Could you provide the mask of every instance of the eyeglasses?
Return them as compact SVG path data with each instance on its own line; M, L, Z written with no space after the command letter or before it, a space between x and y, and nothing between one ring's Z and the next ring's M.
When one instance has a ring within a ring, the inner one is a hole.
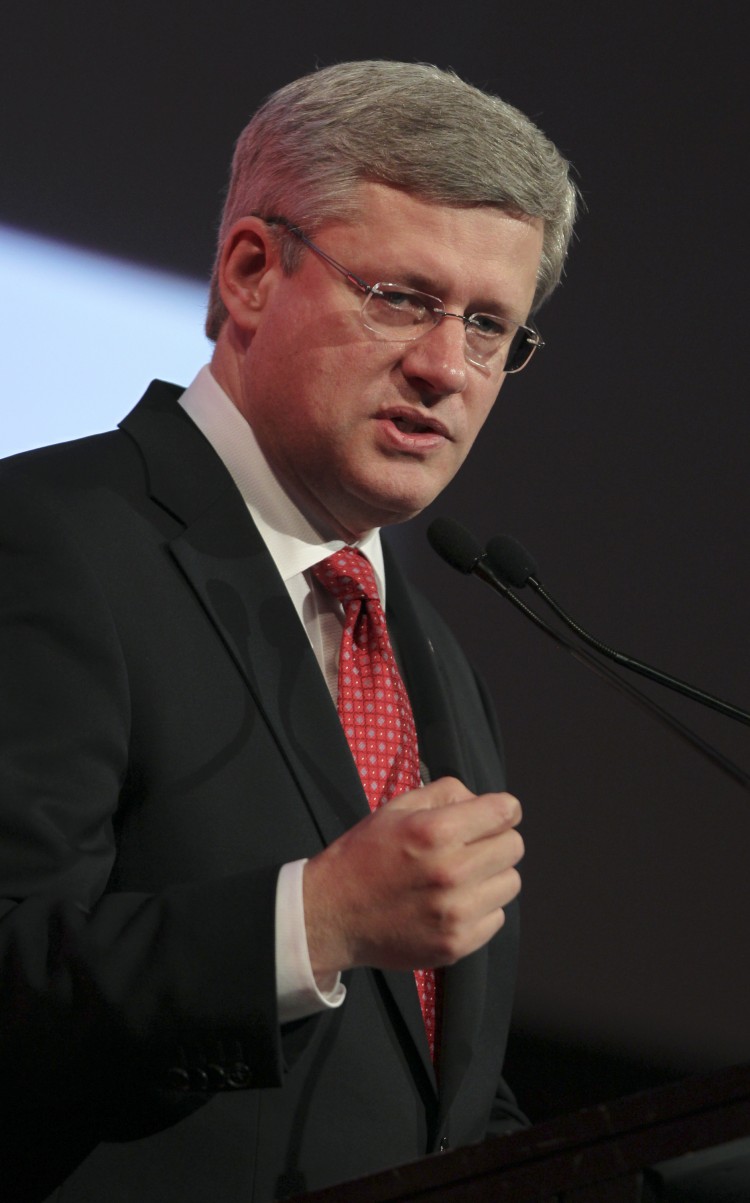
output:
M447 312L439 298L403 285L382 281L370 285L340 264L285 218L274 216L265 219L268 224L282 226L365 295L360 314L364 327L384 339L396 341L414 341L438 325L445 317L456 318L464 323L467 361L477 366L484 366L496 358L506 374L519 372L527 365L537 349L545 346L540 334L535 328L495 314L476 313L465 315Z

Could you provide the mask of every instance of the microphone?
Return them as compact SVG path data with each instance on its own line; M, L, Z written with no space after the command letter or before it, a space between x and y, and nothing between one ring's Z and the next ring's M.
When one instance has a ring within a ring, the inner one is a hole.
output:
M488 542L486 552L487 561L502 583L520 588L528 584L552 610L562 622L592 648L617 664L684 695L738 721L750 725L750 713L743 710L687 683L610 647L587 632L551 597L538 580L538 570L530 554L512 537L505 535L495 537Z
M487 557L506 584L521 588L531 580L537 581L538 569L536 563L528 552L517 540L507 535L499 535L489 541L486 550Z
M551 626L512 592L510 585L521 587L533 579L536 586L536 565L531 557L520 544L508 536L500 536L492 540L486 554L477 539L457 521L447 518L437 518L428 527L427 536L431 546L451 567L466 575L475 574L504 596L557 644L614 688L672 731L746 789L750 788L750 776L655 701L617 674L595 656L572 642L561 632ZM497 554L492 560L489 553L490 545Z
M427 538L434 550L452 567L464 574L474 573L503 595L551 638L575 654L579 650L512 593L506 582L491 564L477 539L461 524L451 518L436 518L427 529Z
M453 518L435 518L427 529L427 538L432 547L448 564L464 574L472 573L485 555L481 545L474 535Z

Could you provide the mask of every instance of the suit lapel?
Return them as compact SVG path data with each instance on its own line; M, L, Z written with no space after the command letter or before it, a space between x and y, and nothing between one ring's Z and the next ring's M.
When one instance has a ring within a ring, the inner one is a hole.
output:
M445 775L454 776L471 787L471 769L459 740L457 716L452 713L449 684L443 677L438 656L415 607L412 594L396 562L386 545L387 601L389 631L398 650L417 726L421 757L428 769L432 780ZM487 949L483 948L444 971L442 1032L440 1064L440 1120L448 1110L469 1064L484 1004L487 964ZM429 1067L429 1057L419 1007L416 1000L419 1045L423 1060Z
M370 811L335 709L311 647L282 580L229 474L209 444L176 402L181 390L157 383L121 426L138 443L148 470L150 496L184 524L184 528L169 544L170 551L234 660L272 734L325 843L329 843Z

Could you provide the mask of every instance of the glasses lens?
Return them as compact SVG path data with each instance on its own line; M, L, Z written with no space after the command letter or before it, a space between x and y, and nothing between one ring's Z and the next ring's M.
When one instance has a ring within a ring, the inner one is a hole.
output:
M506 359L505 372L510 373L517 372L526 366L538 348L545 345L537 331L520 326L510 345Z
M507 347L517 328L514 323L493 315L478 313L464 319L467 348L467 357L469 361L478 364L483 364Z
M387 337L415 339L435 324L434 308L441 305L437 299L402 286L388 283L377 283L368 293L361 311L363 322L368 328Z
M418 338L438 324L445 315L442 302L437 298L397 284L380 282L369 288L361 309L361 317L365 327L385 338L410 341ZM464 319L466 340L466 357L469 362L482 366L496 355L501 355L504 361L502 370L507 373L520 371L528 362L541 341L536 332L496 315L478 313Z
M535 347L530 343L528 330L519 326L509 346L504 369L507 374L520 370L526 365Z

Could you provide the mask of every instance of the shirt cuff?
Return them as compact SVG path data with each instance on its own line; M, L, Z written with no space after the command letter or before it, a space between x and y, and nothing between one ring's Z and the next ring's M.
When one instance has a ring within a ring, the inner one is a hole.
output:
M341 1006L347 991L339 974L330 990L322 991L317 986L310 961L305 924L303 893L303 874L306 858L282 866L277 883L275 917L276 984L280 1023L284 1023Z

